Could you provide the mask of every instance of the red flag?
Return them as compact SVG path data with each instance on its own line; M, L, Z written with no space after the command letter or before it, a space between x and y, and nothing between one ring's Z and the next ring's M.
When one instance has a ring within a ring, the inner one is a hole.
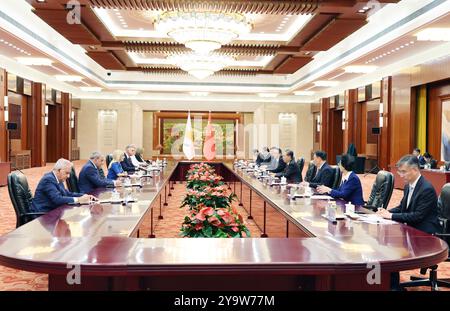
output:
M209 111L208 123L206 128L206 132L204 145L203 150L204 157L208 160L211 160L215 158L216 154L214 132L213 128L211 124L211 114Z

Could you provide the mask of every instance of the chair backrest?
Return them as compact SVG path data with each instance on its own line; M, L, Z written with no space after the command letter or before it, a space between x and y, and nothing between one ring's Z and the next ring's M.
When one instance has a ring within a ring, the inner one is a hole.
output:
M430 164L430 168L432 169L436 169L437 167L437 160L435 159L431 159Z
M105 160L106 158L106 165L108 169L109 167L109 166L112 160L112 156L111 154L107 154Z
M297 162L298 168L299 166L300 176L300 182L304 181L303 180L302 174L304 166L304 158L300 158Z
M444 234L449 234L450 232L450 183L446 183L443 187L439 196L437 205L438 207L438 218L442 228ZM440 237L442 238L448 243L450 243L450 238L443 236L445 237Z
M27 181L26 176L21 173L13 172L8 175L7 179L8 183L8 192L16 214L16 228L32 220L31 218L27 218L26 215L27 213L31 212L31 205L33 197L31 192Z
M80 192L78 183L78 179L74 168L72 166L69 178L66 181L67 187L71 192L75 192L79 193Z
M341 180L342 176L341 172L338 166L336 165L332 165L331 167L333 170L333 182L332 187L333 189L337 189L340 185Z
M310 182L312 181L316 174L317 169L313 162L311 161L308 166L308 168L305 177L305 181Z
M387 208L393 191L394 185L394 175L387 171L382 170L378 172L375 180L368 200L366 205L376 208Z

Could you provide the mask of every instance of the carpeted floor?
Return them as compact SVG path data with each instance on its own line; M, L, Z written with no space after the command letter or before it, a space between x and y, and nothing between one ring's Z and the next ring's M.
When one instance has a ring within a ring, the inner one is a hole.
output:
M185 208L179 208L180 203L185 194L185 184L176 184L171 197L168 197L168 206L164 208L164 219L159 221L155 227L155 233L156 237L174 238L179 237L179 230L183 219L187 212ZM48 279L46 275L16 270L0 266L0 290L17 290L38 291L47 290ZM15 214L9 199L7 187L0 187L0 221L0 236L15 229ZM27 176L30 187L33 193L41 176L46 172L50 170L52 165L49 164L45 167L28 169L23 171ZM371 188L376 176L371 174L366 176L360 175L363 188L365 200L369 196ZM443 277L450 278L450 264L446 263L439 264L438 276ZM399 203L402 197L402 192L398 190L394 190L389 206L394 206ZM253 237L260 236L260 231L252 220L247 220L247 225ZM401 281L407 281L411 275L418 275L418 270L406 271L401 273ZM141 236L148 236L150 229L147 225L140 228ZM235 202L234 204L246 220L247 216L246 211ZM74 164L76 171L80 170L85 161L76 161ZM244 191L243 196L244 207L246 205L248 196ZM428 286L413 289L416 290L429 290ZM276 228L272 228L272 233L278 236ZM254 197L254 203L258 205L259 199ZM148 220L142 223L149 224Z

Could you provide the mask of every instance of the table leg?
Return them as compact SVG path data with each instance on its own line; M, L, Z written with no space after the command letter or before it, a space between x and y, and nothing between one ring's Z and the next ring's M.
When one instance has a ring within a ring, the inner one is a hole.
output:
M165 185L165 187L164 191L165 197L164 206L168 206L167 199L167 185Z
M269 236L266 233L266 204L267 206L266 201L264 201L263 216L263 233L261 235L262 238L265 238Z
M160 202L159 206L160 210L160 216L159 214L158 219L163 219L162 212L162 194L160 194Z
M250 189L249 200L249 214L248 219L253 219L252 212L252 189Z
M241 185L240 188L240 198L239 196L240 201L239 206L243 206L242 199L243 185L241 181L240 184Z
M151 208L151 231L149 236L147 237L151 238L155 238L155 236L153 228L153 207L149 207Z

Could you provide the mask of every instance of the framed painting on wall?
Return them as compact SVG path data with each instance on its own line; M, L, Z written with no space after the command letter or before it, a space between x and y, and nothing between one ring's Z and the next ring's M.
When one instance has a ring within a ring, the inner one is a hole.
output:
M450 161L450 100L444 100L446 101L442 101L442 115L441 128L442 132L441 137L441 161Z

